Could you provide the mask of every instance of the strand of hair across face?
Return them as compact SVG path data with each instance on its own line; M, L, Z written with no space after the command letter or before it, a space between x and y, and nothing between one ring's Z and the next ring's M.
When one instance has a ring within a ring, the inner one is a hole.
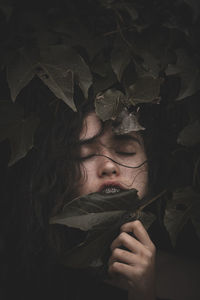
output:
M144 165L144 164L148 162L148 160L143 161L140 165L136 166L130 166L120 163L109 157L105 155L101 154L96 154L93 156L99 156L107 158L113 162L121 166L128 168L135 169L139 168Z

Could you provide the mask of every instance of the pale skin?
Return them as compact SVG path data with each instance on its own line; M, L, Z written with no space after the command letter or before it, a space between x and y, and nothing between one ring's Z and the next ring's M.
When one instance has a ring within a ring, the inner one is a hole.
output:
M148 190L148 167L147 163L136 169L127 168L114 162L116 161L129 162L134 166L146 160L146 154L141 136L136 132L131 132L125 141L119 141L114 135L110 126L100 135L101 123L96 115L93 111L85 118L83 127L80 136L81 143L82 171L85 178L80 187L79 194L81 195L99 191L105 186L119 185L122 189L129 189L134 188L138 190L138 194L140 198L144 197ZM128 289L129 300L155 300L155 261L156 249L147 232L141 222L137 221L126 223L121 227L121 231L117 238L111 243L111 255L108 264L108 271L111 278L110 283ZM132 232L134 236L128 234Z

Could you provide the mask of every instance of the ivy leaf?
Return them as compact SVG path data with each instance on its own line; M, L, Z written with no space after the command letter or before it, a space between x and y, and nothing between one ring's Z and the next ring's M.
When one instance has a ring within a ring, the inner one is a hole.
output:
M150 77L142 77L137 80L134 84L130 85L128 91L129 97L129 101L134 105L138 104L139 103L147 103L157 101L157 103L160 99L160 89L162 82L163 84L163 79L159 78L155 78L148 76Z
M167 76L172 75L176 75L180 76L181 81L181 85L178 97L177 96L176 100L181 100L187 97L189 97L195 94L200 88L200 72L198 67L194 60L193 61L192 57L187 55L186 51L182 49L177 49L179 50L176 50L177 59L176 64L169 64L168 67L165 72Z
M54 73L49 75L51 75L53 79L56 76L65 78L66 74L70 74L70 71L74 73L74 76L83 92L85 98L88 98L88 90L92 83L92 77L88 66L80 55L73 49L63 45L58 45L56 46L51 46L42 48L40 52L41 59L40 64L41 62L41 67L47 68L47 70L50 65L52 71L54 68ZM62 89L64 88L62 81L60 84ZM57 75L60 71L61 75ZM51 88L53 85L50 84Z
M127 46L121 39L117 38L114 45L111 55L111 65L119 81L121 81L121 80L123 73L124 70L131 60L131 55L128 47Z
M13 165L17 161L25 156L29 150L33 147L33 137L36 129L39 123L39 119L34 116L24 117L24 111L22 107L17 104L13 104L7 101L0 101L0 141L7 139L9 139L11 147L11 157L9 162L9 166Z
M108 89L108 90L102 93L97 94L95 101L95 109L96 113L99 117L101 120L105 121L110 119L114 120L122 109L123 105L122 106L123 98L125 98L124 94L120 91L115 89Z
M83 241L68 251L61 254L61 259L64 264L69 267L80 268L84 268L102 266L106 255L109 251L109 247L112 241L118 233L121 225L128 221L136 219L139 215L139 209L147 200L143 201L138 198L136 189L130 189L132 190L125 191L115 194L107 194L103 195L100 193L94 193L77 198L66 204L62 213L50 219L50 224L58 224L65 225L72 228L77 228L87 232L87 235ZM149 218L146 217L147 222L149 225Z
M139 201L137 195L137 191L133 189L132 191L124 191L117 194L109 194L93 193L83 196L74 199L65 205L61 214L51 219L51 224L62 224L71 227L80 229L84 231L90 230L102 223L103 223L108 219L112 219L116 220L123 213L127 210L131 210L134 205L137 206Z
M55 66L42 64L37 69L37 74L40 79L44 82L55 95L58 99L62 99L65 103L75 111L76 111L76 107L75 106L73 97L74 93L74 82L73 73L71 70L65 69L62 67L60 68Z
M165 212L164 218L164 222L165 226L169 233L173 246L175 246L178 235L188 221L190 219L194 220L195 225L197 208L199 207L200 201L200 194L196 193L191 186L180 189L177 189L173 194L172 199L168 200ZM199 228L199 223L198 225L198 230Z
M183 129L179 134L177 141L177 143L178 143L184 146L191 147L192 147L200 143L200 121L198 120L197 120L184 127Z
M118 116L113 124L113 130L116 135L125 134L134 131L138 131L146 129L140 125L138 121L138 117L136 113L132 112L131 113L125 108Z
M20 50L16 52L14 56L7 65L7 79L11 94L11 97L14 102L21 91L33 78L35 74L35 69L36 65L32 64L30 60L27 59L24 55L23 49L20 49Z

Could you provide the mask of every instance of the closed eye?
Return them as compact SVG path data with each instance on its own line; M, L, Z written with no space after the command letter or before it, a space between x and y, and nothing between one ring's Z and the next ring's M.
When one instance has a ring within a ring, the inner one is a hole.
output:
M116 151L117 154L124 156L132 156L136 154L135 152L128 152L120 151Z
M91 158L95 156L97 154L92 154L82 157L78 158L83 161Z

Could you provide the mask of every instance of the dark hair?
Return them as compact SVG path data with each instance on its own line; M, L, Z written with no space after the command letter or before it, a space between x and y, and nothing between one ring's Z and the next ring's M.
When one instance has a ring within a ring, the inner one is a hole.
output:
M95 108L90 103L81 108L80 112L74 112L64 104L60 105L56 113L48 120L44 120L39 129L37 133L36 142L36 151L34 165L30 183L31 193L31 201L39 223L43 227L47 226L49 221L49 217L59 212L65 203L77 195L77 186L80 182L81 176L79 164L75 158L78 150L77 143L83 125L83 121L86 115ZM146 129L142 134L149 163L149 182L151 194L158 185L157 180L158 167L160 160L160 150L158 146L155 146L159 139L156 128L154 125L155 120L151 115L151 118L147 118L147 114L145 110L142 111L140 120Z

